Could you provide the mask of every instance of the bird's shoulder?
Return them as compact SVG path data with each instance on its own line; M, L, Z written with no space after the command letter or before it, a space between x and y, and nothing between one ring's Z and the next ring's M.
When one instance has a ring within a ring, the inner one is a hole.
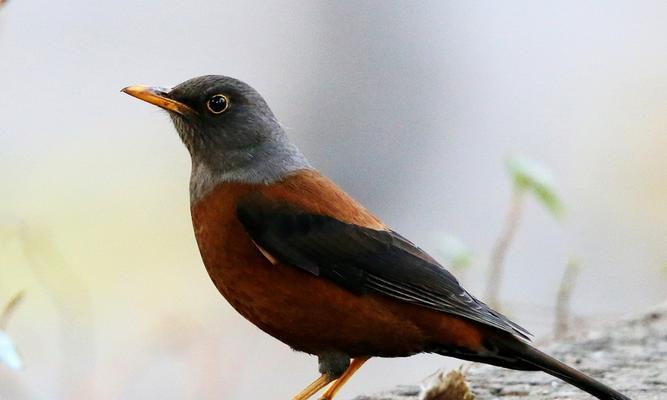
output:
M330 179L314 169L304 169L290 173L280 180L272 183L264 184L248 184L236 182L229 182L221 184L206 196L192 205L193 217L200 216L208 219L220 213L231 216L235 213L236 207L240 202L252 202L254 198L260 200L264 203L273 203L277 207L288 206L293 209L303 212L331 217L346 223L378 230L387 230L386 226L375 216Z
M310 169L295 172L289 175L282 181L274 185L269 185L258 192L275 202L286 202L307 212L334 218L344 222L374 229L386 229L385 225L375 216L330 179L316 170Z

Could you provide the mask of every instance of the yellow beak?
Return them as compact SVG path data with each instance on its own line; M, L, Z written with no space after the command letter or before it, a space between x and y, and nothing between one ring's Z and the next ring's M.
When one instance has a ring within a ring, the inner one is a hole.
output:
M123 92L154 105L155 105L169 111L175 112L182 115L189 115L196 114L194 110L186 105L168 97L167 93L164 89L146 86L130 86L120 90Z

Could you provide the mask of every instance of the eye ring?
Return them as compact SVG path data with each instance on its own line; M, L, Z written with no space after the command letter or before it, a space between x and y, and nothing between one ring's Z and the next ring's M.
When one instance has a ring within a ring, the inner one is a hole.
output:
M209 111L214 114L220 114L224 112L229 108L230 104L229 98L223 94L217 94L210 97L206 104Z

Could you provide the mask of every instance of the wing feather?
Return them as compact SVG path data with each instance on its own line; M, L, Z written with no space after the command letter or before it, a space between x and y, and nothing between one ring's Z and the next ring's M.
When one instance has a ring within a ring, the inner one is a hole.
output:
M306 212L291 204L270 200L260 196L251 196L237 203L237 216L254 242L263 250L282 263L303 269L315 275L323 277L356 294L373 292L416 305L467 318L511 333L528 340L530 333L468 293L453 275L417 246L393 231L372 229L343 222L332 217Z

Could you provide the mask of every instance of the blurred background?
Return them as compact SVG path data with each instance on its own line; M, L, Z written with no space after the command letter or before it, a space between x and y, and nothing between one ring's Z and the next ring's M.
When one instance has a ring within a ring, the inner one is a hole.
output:
M582 267L571 295L572 315L588 322L610 320L641 311L667 298L667 4L663 1L566 1L562 2L372 1L161 1L9 0L0 13L0 306L22 289L26 295L6 328L24 363L18 371L0 364L0 399L211 399L290 398L317 375L316 358L295 352L261 332L234 312L213 287L199 258L189 218L189 158L164 112L118 92L129 84L171 85L200 74L225 74L245 80L264 94L292 138L314 164L393 227L445 262L447 235L453 235L470 250L470 266L456 271L466 288L483 296L491 251L504 226L513 186L505 164L514 154L529 157L549 167L566 212L556 219L533 197L525 198L521 222L507 256L499 297L507 313L542 339L552 332L556 294L567 263L575 257ZM374 359L343 389L342 398L419 380L440 367L460 364L439 356L422 355L406 359Z

